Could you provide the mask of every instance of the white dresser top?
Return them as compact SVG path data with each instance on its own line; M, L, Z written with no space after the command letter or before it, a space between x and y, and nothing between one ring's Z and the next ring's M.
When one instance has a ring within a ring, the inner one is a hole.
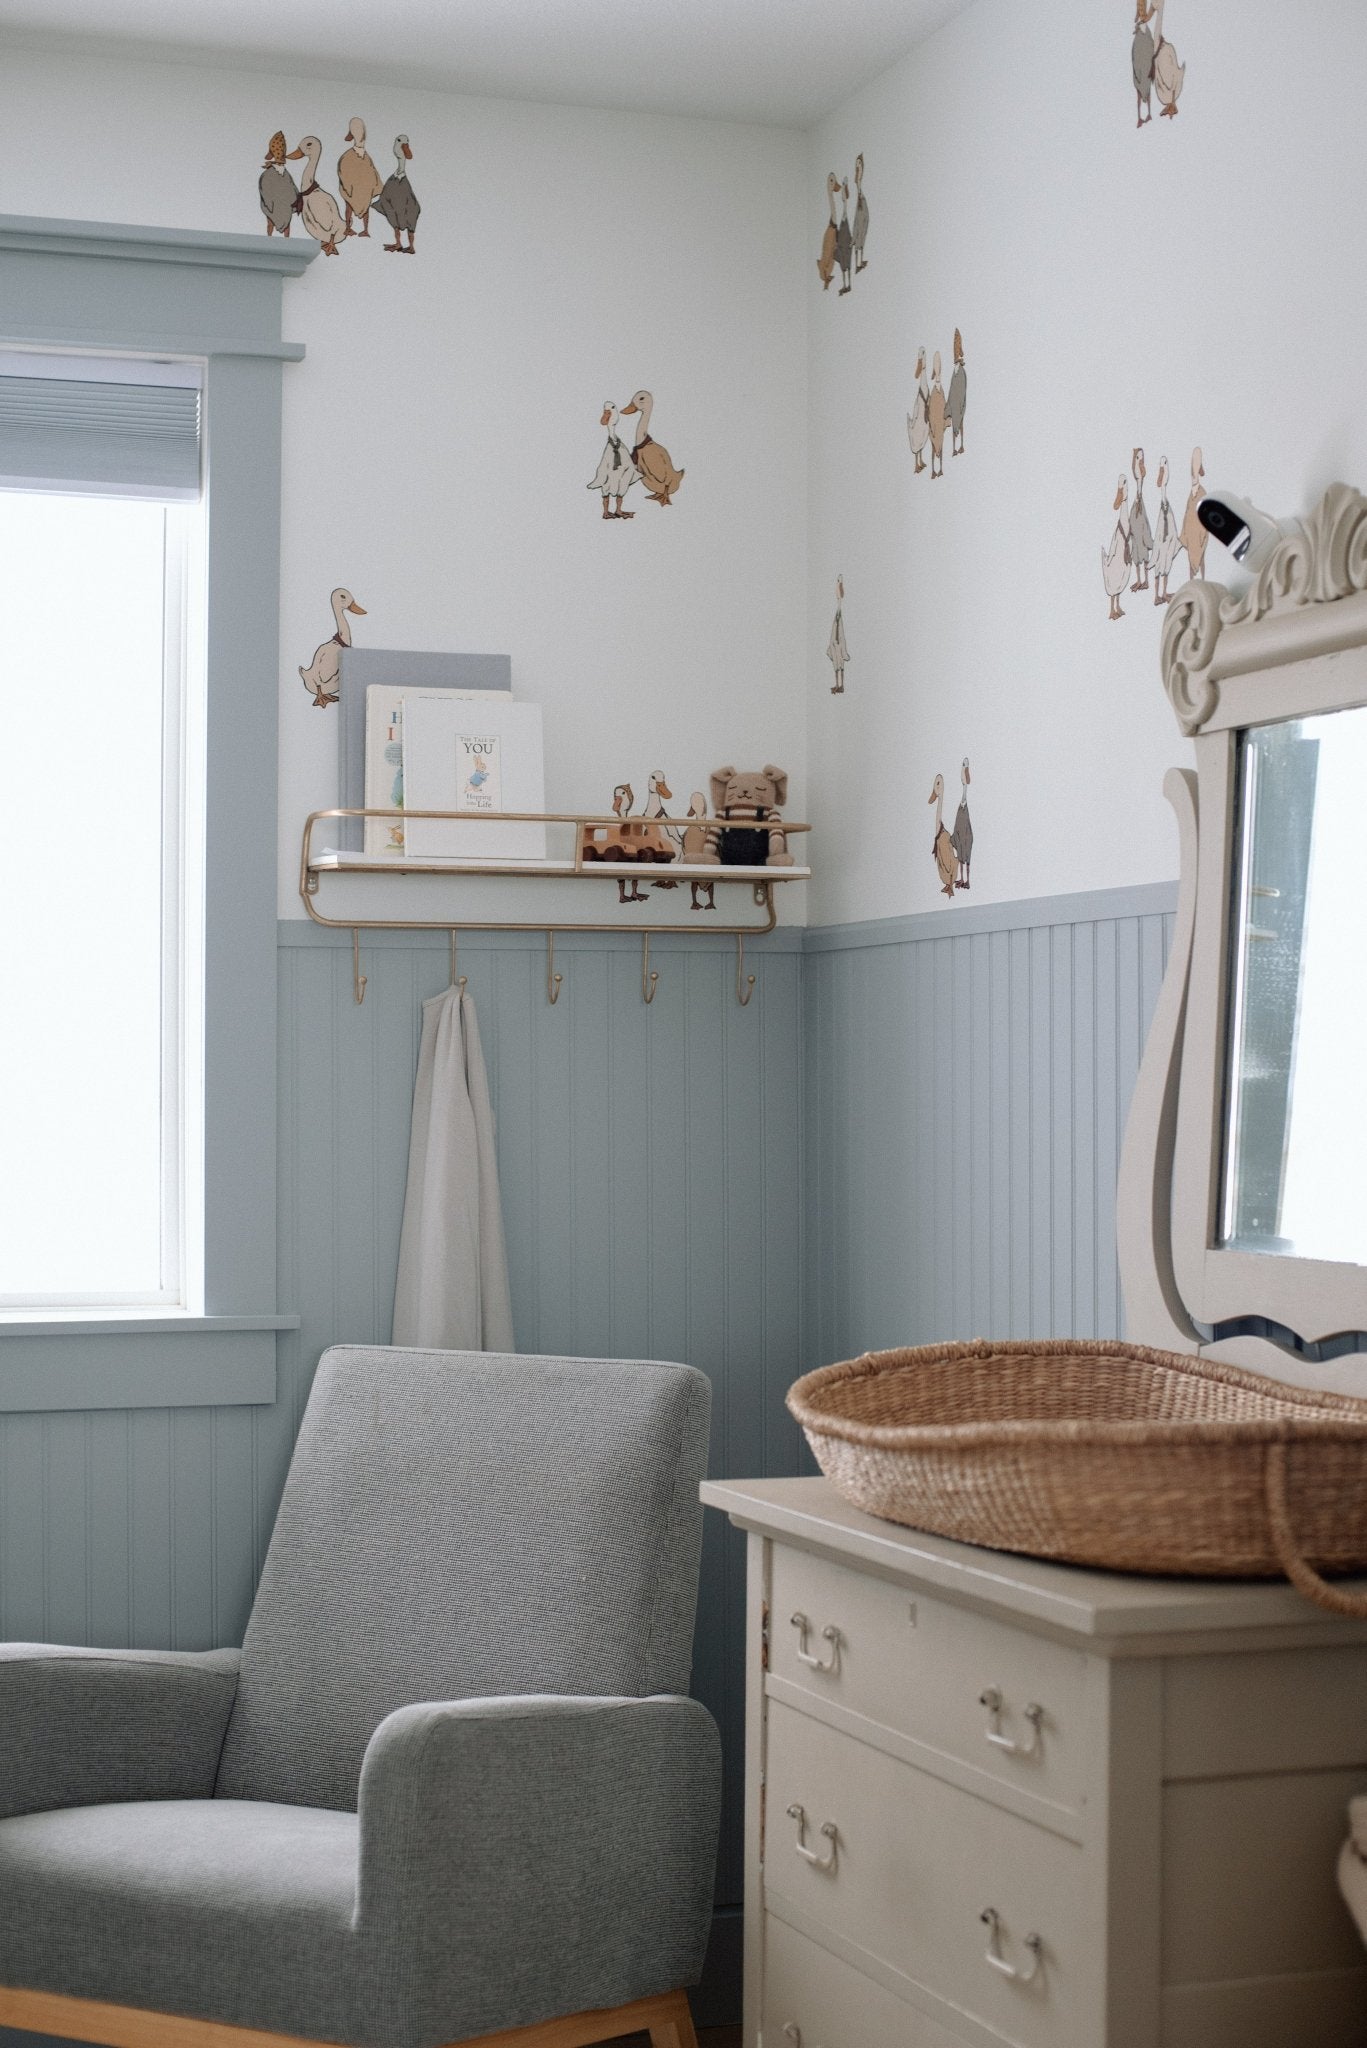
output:
M1285 1582L1142 1577L1058 1564L955 1542L875 1518L847 1503L823 1477L703 1482L703 1503L723 1510L737 1526L764 1533L1010 1620L1032 1623L1107 1655L1170 1654L1218 1647L1293 1648L1305 1643L1367 1642L1367 1623L1334 1618L1310 1604ZM1367 1591L1367 1581L1349 1580L1344 1583Z

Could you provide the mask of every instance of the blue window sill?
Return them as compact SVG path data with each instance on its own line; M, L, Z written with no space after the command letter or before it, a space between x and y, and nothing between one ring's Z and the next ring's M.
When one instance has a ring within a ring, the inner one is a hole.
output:
M271 1404L276 1399L276 1346L278 1333L299 1328L298 1315L265 1314L257 1316L74 1316L0 1320L0 1413Z

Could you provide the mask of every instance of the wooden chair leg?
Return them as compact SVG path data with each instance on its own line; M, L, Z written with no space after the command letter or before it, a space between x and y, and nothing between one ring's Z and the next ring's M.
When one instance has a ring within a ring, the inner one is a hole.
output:
M652 2019L649 2029L651 2048L699 2048L686 1992L680 1991L664 2002L665 2008L658 2019Z

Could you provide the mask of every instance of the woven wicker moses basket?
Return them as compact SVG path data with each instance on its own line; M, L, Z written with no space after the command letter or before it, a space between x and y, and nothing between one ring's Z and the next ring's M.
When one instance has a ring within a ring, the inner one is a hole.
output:
M1333 1612L1367 1617L1367 1594L1329 1585L1320 1574L1367 1570L1367 1401L1297 1389L1233 1367L1116 1342L979 1341L873 1353L812 1372L795 1382L786 1398L827 1478L854 1504L875 1515L975 1545L1130 1572L1219 1577L1287 1576L1309 1599Z

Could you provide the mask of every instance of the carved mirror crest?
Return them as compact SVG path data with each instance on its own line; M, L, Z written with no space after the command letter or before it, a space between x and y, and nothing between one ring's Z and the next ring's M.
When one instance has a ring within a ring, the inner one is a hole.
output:
M1253 584L1236 594L1214 583L1191 583L1174 598L1162 638L1163 680L1181 727L1194 741L1197 772L1171 770L1164 787L1178 817L1182 876L1173 948L1135 1094L1122 1162L1118 1206L1119 1250L1130 1338L1225 1358L1293 1382L1367 1395L1367 497L1334 484L1300 531L1282 541Z

